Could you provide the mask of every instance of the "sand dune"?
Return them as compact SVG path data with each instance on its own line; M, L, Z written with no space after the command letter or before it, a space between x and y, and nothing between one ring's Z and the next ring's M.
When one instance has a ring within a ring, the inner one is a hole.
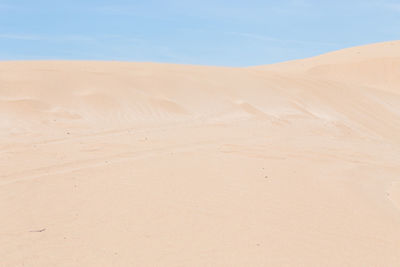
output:
M400 266L400 42L389 42L342 50L313 58L272 65L247 68L231 68L147 63L47 61L0 63L0 266Z

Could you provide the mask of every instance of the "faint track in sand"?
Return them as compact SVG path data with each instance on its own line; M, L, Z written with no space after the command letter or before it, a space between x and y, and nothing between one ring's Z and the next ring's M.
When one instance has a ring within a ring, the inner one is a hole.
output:
M73 141L84 140L88 138L108 136L127 134L139 134L149 132L157 132L174 129L189 128L204 127L204 123L208 124L207 120L211 119L214 116L210 116L197 118L192 120L191 122L185 121L170 125L156 126L151 126L144 128L139 128L140 126L131 127L127 128L102 131L78 135L70 135L70 137L49 139L47 140L30 143L22 144L20 145L27 146L41 146L53 144L60 144ZM21 152L26 149L10 149L8 147L2 150L0 148L0 153ZM68 132L73 132L73 130L64 129Z
M215 146L219 141L203 141L205 142L200 142L178 145L173 145L161 148L150 149L146 149L138 151L132 151L119 153L107 156L90 159L64 163L62 164L48 166L35 169L26 170L22 172L3 176L0 176L0 179L5 181L0 182L0 186L4 186L20 182L33 180L42 177L68 173L84 169L96 167L119 162L143 158L151 157L168 154L169 153L179 153L199 149L203 149L211 146Z

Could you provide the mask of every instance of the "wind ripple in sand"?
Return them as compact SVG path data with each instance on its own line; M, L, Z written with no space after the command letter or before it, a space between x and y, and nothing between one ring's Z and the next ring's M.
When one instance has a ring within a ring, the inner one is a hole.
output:
M0 62L0 251L0 266L400 266L400 135L400 42L389 42L334 52L314 58L272 65L247 68L231 68L145 63L99 62Z

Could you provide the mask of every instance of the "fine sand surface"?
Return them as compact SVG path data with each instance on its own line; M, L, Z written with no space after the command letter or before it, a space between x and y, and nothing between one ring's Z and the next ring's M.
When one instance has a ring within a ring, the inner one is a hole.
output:
M389 42L344 50L313 58L273 65L247 68L231 68L165 64L106 62L0 62L0 266L97 266L400 266L400 42Z

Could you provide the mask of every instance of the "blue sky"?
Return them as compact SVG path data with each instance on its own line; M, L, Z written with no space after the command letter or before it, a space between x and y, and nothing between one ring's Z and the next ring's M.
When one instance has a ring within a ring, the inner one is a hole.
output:
M182 0L111 1L99 0L0 0L0 60L29 60L46 59L142 61L231 66L241 66L260 65L313 56L330 51L352 46L384 41L400 39L400 0L338 0L334 1L300 0L265 1L257 0L204 0L200 1Z

